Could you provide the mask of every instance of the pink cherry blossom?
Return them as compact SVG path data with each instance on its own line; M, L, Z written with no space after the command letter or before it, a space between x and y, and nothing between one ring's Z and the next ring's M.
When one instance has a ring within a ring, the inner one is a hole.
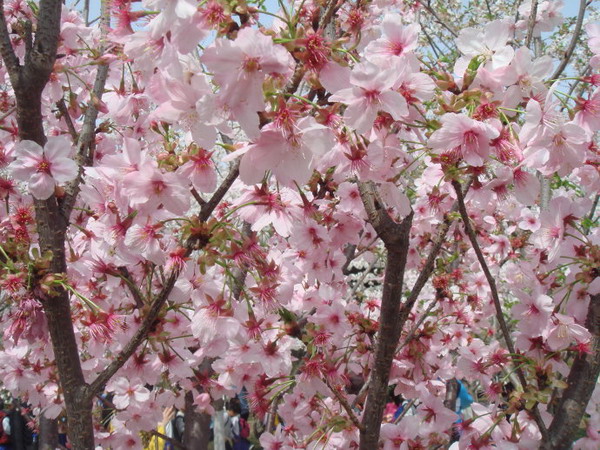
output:
M253 28L242 28L234 41L223 39L217 39L214 44L205 50L202 60L214 74L214 78L220 86L219 98L231 111L236 120L238 120L247 134L253 138L258 134L258 117L256 113L265 109L262 91L262 83L267 75L271 75L286 78L291 75L293 64L291 57L282 46L275 45L270 37Z
M240 177L245 183L250 184L258 183L263 177L266 170L271 170L279 182L290 187L295 182L303 184L308 180L320 157L333 147L334 143L333 136L328 128L307 117L299 121L293 131L287 132L272 126L265 127L256 141L241 151L245 153L240 164Z
M388 112L395 120L399 120L408 114L407 103L403 96L392 89L398 78L397 72L393 69L383 70L375 64L369 62L365 62L355 66L350 78L351 87L337 91L330 99L348 105L344 113L344 118L347 124L351 126L359 133L364 133L370 129L379 111Z
M163 173L159 169L146 165L139 170L126 175L123 180L123 188L129 197L131 205L145 211L151 212L162 205L169 211L175 214L183 214L189 207L189 195L187 190L181 179L173 173Z
M125 378L121 377L112 383L112 388L114 392L114 397L113 402L118 409L126 409L132 401L137 402L144 402L150 400L150 392L138 382L133 384Z
M402 24L402 17L397 14L386 14L381 23L382 34L381 38L371 42L365 49L366 54L378 57L389 57L393 56L398 57L414 50L417 46L418 36L420 28L416 23L408 26Z
M71 181L77 177L78 173L77 165L71 157L73 148L66 136L51 136L43 148L33 141L22 141L14 147L15 160L7 167L14 178L27 183L30 192L36 199L46 200L54 193L56 185Z
M442 128L433 133L428 142L434 153L443 154L454 154L464 159L466 163L475 166L482 166L486 161L490 152L490 140L499 136L499 131L487 123L476 121L463 114L456 114L450 113L443 116L442 121Z

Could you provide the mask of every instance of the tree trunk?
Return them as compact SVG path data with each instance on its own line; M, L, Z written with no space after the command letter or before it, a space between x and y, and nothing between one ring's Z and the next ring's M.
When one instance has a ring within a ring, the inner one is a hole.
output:
M185 396L185 410L184 414L185 426L185 430L183 442L187 449L202 450L207 450L209 445L211 432L210 428L211 420L211 416L205 413L200 413L195 410L195 406L193 402L193 396L192 392L187 392Z
M39 432L38 443L39 441L38 450L53 450L57 448L58 444L58 428L57 423L55 419L49 419L42 415L40 419Z
M68 424L68 437L73 449L81 450L94 448L93 424L91 411L92 404L84 378L79 358L70 311L70 305L67 293L62 291L59 296L44 300L44 308L47 318L56 363L59 375L67 412Z
M596 385L600 372L600 294L591 296L586 322L586 326L592 335L591 344L591 354L584 353L577 356L574 361L567 380L568 385L563 394L555 415L548 431L549 438L543 442L540 448L546 450L558 450L570 448L580 429L579 426Z

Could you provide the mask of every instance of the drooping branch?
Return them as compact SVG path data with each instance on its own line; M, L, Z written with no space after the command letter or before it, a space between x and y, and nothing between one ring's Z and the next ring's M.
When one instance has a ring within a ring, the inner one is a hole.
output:
M554 80L560 77L570 60L573 54L576 47L581 34L583 21L587 4L587 0L580 0L580 2L578 14L570 43L566 50L562 59L555 71L552 75L550 79Z
M496 313L496 318L499 324L503 338L507 348L511 355L515 355L516 353L503 312L495 280L490 271L482 251L478 243L476 235L471 225L469 216L467 212L461 185L455 179L452 183L457 196L458 207L464 226L466 233L490 288ZM546 437L548 432L536 404L531 411L542 435ZM527 381L521 366L516 366L515 370L519 380L524 390L527 388Z
M401 303L404 275L409 247L409 238L414 212L410 212L400 223L395 222L389 215L383 202L379 196L375 187L372 183L359 183L359 191L370 223L384 243L387 253L386 270L384 278L380 315L380 324L373 365L370 376L370 385L360 431L360 450L370 450L378 447L382 417L387 395L389 379L392 363L400 333L403 325L398 319Z
M574 361L567 379L568 385L563 394L558 407L548 431L548 435L543 441L540 448L544 450L557 450L570 448L578 433L580 424L597 382L600 372L600 294L591 295L586 321L586 326L592 336L590 353L580 353Z

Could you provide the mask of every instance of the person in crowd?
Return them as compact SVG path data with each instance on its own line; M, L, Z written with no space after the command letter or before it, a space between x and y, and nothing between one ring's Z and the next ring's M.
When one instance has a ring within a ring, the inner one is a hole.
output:
M9 403L9 408L7 412L3 410L4 416L2 419L2 430L3 440L8 440L4 447L0 446L0 448L4 448L12 450L32 450L34 446L33 432L27 423L28 421L24 415L27 411L26 404L21 404L16 399Z
M171 441L166 441L164 448L166 450L171 450L175 449L173 442L183 443L184 434L185 430L185 425L184 416L183 412L177 409L174 409L174 413L172 419L166 424L165 429L165 435L173 440Z
M11 450L12 448L10 444L10 431L11 433L10 425L10 421L7 410L6 412L4 402L0 399L0 450Z
M163 409L163 417L161 422L159 422L156 430L161 436L166 436L166 432L165 434L167 424L175 417L175 408L171 406ZM153 435L148 443L148 445L144 447L144 450L164 450L166 447L166 441L161 437L157 435Z
M250 435L250 427L248 421L248 412L244 411L244 416L241 415L242 410L240 400L236 397L229 401L227 409L228 420L225 425L230 429L227 433L228 441L226 446L228 450L249 450L250 446L250 443L248 439Z

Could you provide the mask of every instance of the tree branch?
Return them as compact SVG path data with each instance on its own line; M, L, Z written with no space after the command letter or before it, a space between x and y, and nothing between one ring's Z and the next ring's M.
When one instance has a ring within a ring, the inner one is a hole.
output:
M567 379L568 386L563 393L556 413L540 448L544 450L557 450L570 448L578 433L579 426L596 385L600 372L600 294L591 295L586 322L586 326L592 335L590 353L581 353L575 358Z
M154 298L152 303L140 326L137 330L132 338L110 364L98 375L94 381L89 384L88 394L91 398L104 389L106 384L135 352L139 346L147 337L169 296L179 276L179 269L174 269L171 273L166 283L163 287L158 295Z
M420 293L434 270L435 263L443 244L446 240L446 236L452 222L453 222L452 213L458 210L458 201L452 207L449 213L445 215L444 220L439 229L425 264L418 277L406 301L401 307L398 320L402 328L403 327ZM371 380L371 376L369 376L359 393L353 402L353 406L359 402L367 394ZM396 352L400 350L409 341L411 334L419 327L418 323L410 332L404 344L400 345ZM472 180L470 180L465 189L465 194L469 190ZM437 302L433 301L428 309L433 307ZM425 313L423 320L426 316Z
M435 11L430 5L430 4L429 0L427 3L422 2L420 3L422 7L434 17L437 22L451 34L454 38L458 37L458 34L447 24L442 20L440 18Z
M60 22L62 6L62 0L40 0L37 24L34 43L31 51L26 54L24 70L26 78L33 80L47 80L53 69L59 41L60 31Z
M507 348L511 356L516 354L515 348L511 338L509 330L504 317L500 300L496 284L487 264L481 249L478 243L476 235L471 225L467 210L465 204L461 186L459 182L455 180L452 183L457 195L458 208L464 225L465 231L470 241L490 288L496 312L496 316ZM542 435L544 439L548 436L548 431L538 410L537 405L531 411ZM526 390L528 385L522 368L517 364L515 370L524 390Z
M361 431L363 431L363 427L353 410L352 407L348 401L342 394L339 390L332 386L328 378L324 377L324 382L334 395L348 415L353 424Z
M201 210L198 218L202 221L206 221L223 198L239 175L239 168L240 160L239 158L231 164L229 173L210 199L206 203L201 206Z
M587 5L587 0L580 0L579 10L575 26L571 40L569 45L566 50L563 58L559 64L555 71L552 75L550 79L555 80L560 77L570 60L572 56L580 36L581 35L582 25Z
M525 44L526 47L530 47L537 18L538 0L532 0L530 13L528 21L528 26Z
M166 282L161 290L151 301L148 311L142 321L140 326L131 339L108 366L91 382L88 391L88 395L92 397L100 391L105 385L128 360L147 337L172 291L179 275L179 269L175 268L170 274ZM218 204L232 185L239 173L239 160L236 160L228 175L208 202L203 206L199 215L199 219L204 222L208 219ZM207 244L207 242L199 241L193 236L187 239L185 250L185 257L189 256L193 250L198 250Z
M16 55L13 48L8 29L4 9L4 0L0 0L0 54L8 71L13 88L19 83L19 78L21 70L19 59Z
M120 276L120 278L124 281L128 288L136 304L136 308L141 309L145 304L144 298L141 292L131 277L129 270L125 267L119 267L118 269Z
M95 131L98 114L98 107L97 102L101 101L104 91L109 69L108 63L99 63L93 89L90 93L90 97L84 119L83 125L77 139L77 154L75 158L79 168L79 173L76 179L67 184L65 188L66 194L61 206L63 215L68 221L77 199L83 179L84 166L89 166L93 164L96 134ZM109 24L110 26L110 10L107 4L107 0L102 0L102 25L101 29L102 33L102 41L106 40ZM101 47L101 53L106 50L105 41Z
M70 135L72 139L73 143L76 143L78 139L78 134L75 128L64 99L65 98L61 98L56 104L59 111L61 115L65 120Z
M398 319L401 302L404 276L409 246L410 231L414 214L413 210L399 223L395 222L389 215L373 183L359 183L359 190L369 221L385 245L387 252L386 272L384 278L380 317L380 324L373 365L370 376L370 386L360 431L360 450L371 450L378 447L382 417L386 399L391 367L397 344L403 325Z

